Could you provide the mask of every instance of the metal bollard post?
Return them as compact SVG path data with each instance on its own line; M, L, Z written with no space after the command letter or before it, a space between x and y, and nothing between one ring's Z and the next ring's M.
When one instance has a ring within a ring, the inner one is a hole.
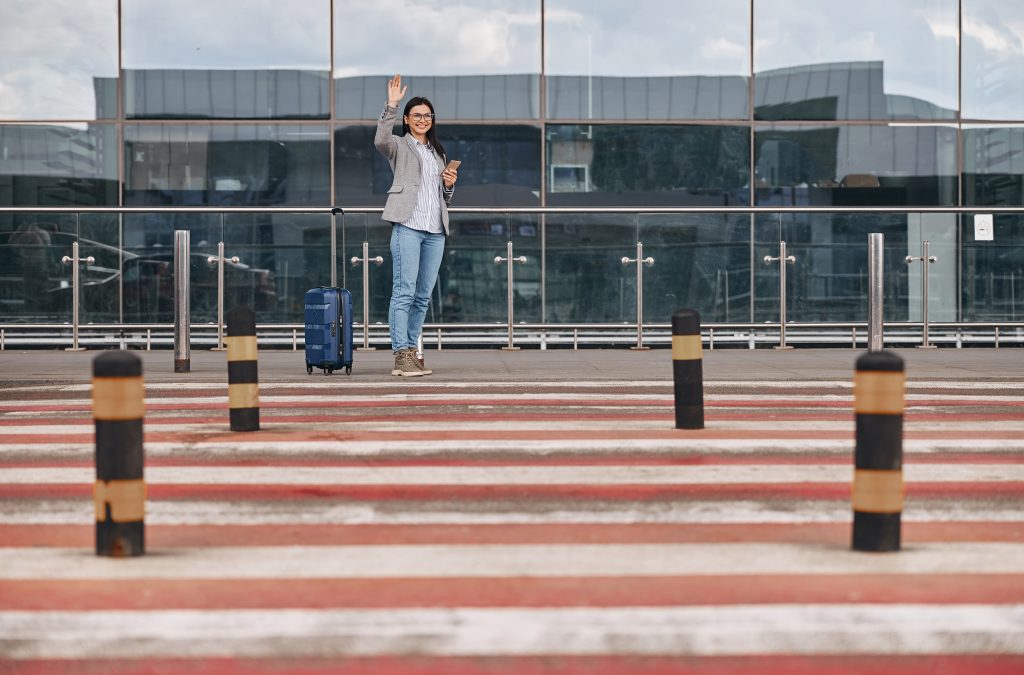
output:
M874 352L880 351L884 348L883 329L883 292L884 233L869 233L868 238L868 279L869 283L868 306L868 350Z
M764 264L770 264L773 262L779 262L780 266L780 288L779 292L780 308L780 344L775 347L777 349L792 349L786 343L786 306L787 302L786 293L786 264L795 264L795 257L786 253L786 241L779 241L780 255L776 257L766 255L763 259Z
M373 351L376 349L369 346L369 263L373 262L379 266L383 263L383 258L379 255L373 258L369 258L368 246L368 242L364 241L362 245L362 258L354 256L350 259L351 265L355 266L362 263L363 297L363 346L358 350L363 351Z
M108 351L93 359L92 397L95 432L96 479L93 492L96 518L96 555L112 557L140 556L144 554L144 519L146 488L143 476L144 457L143 448L144 388L141 359L128 351Z
M922 344L917 347L925 349L935 348L929 341L928 298L928 288L929 264L938 262L937 256L929 256L929 241L926 240L922 242L922 256L906 256L905 260L908 265L918 260L923 263L922 274Z
M63 256L61 262L66 265L72 265L72 346L65 351L85 351L79 344L79 332L80 318L79 314L80 296L80 264L93 264L96 260L91 256L81 259L79 253L79 242L72 242L72 257Z
M636 293L637 315L637 344L630 349L637 350L647 350L648 348L643 346L643 266L645 265L649 267L654 265L655 261L653 257L644 258L643 253L643 243L638 241L637 246L636 258L622 257L620 262L624 265L632 263L636 263Z
M503 262L507 262L507 296L508 318L508 346L501 349L508 351L514 351L520 349L513 344L514 315L513 270L512 263L526 264L527 260L526 256L513 257L513 242L507 241L507 257L495 256L494 261L495 265Z
M702 350L699 312L691 309L683 309L675 312L672 317L672 348L676 429L704 429L702 363Z
M174 314L174 373L186 373L190 371L190 232L186 230L175 230L174 235L174 295L175 299Z
M227 313L227 347L230 429L234 431L259 431L259 413L257 344L255 315L253 311L245 307L235 307Z
M902 454L905 376L903 359L890 351L867 352L857 359L854 383L854 400L856 423L855 468L852 493L853 522L852 549L860 551L896 551L900 549L902 511L904 498L903 491Z

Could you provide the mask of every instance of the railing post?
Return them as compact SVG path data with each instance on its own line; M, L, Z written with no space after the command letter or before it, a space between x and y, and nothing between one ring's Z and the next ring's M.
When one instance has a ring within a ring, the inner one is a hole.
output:
M623 265L634 263L636 264L636 300L637 308L636 312L637 316L637 344L630 349L637 350L645 350L649 348L643 346L643 266L645 265L649 267L654 265L655 261L653 257L644 258L643 253L643 246L642 242L637 242L636 258L622 257L621 261Z
M919 260L922 264L922 344L917 347L925 349L936 348L929 343L928 296L928 290L929 264L938 262L937 256L929 256L929 241L926 240L922 242L922 256L912 256L908 255L905 260L908 265Z
M883 330L883 290L884 270L883 266L884 258L884 233L869 233L868 238L868 277L869 284L868 307L868 351L873 352L881 351L884 345Z
M240 264L240 260L236 255L229 259L225 258L224 242L218 242L218 256L208 256L207 259L208 264L217 264L217 345L211 350L216 351L222 351L225 349L224 335L224 301L225 263L228 262L236 266Z
M72 243L72 257L62 256L62 262L63 264L72 266L72 346L64 350L69 351L82 351L85 349L79 346L79 328L80 318L79 313L80 291L80 263L93 264L95 261L94 257L90 256L84 259L80 259L79 252L79 244L77 241Z
M190 371L190 232L186 230L175 230L174 235L174 291L175 299L174 322L174 373L186 373Z
M369 345L369 263L374 261L378 266L383 263L383 259L380 255L372 259L369 257L368 246L368 242L364 241L362 245L362 258L357 256L353 256L350 261L353 267L362 263L362 273L363 287L362 291L363 299L363 346L358 350L363 351L375 351Z
M779 241L779 248L780 254L778 257L764 256L763 261L766 265L775 262L779 262L780 268L779 274L780 282L779 298L780 302L780 344L775 347L775 349L791 349L786 343L786 305L787 301L786 296L786 264L794 264L796 260L794 256L787 256L785 241Z
M526 256L513 257L513 242L508 240L506 250L507 254L506 257L495 256L494 260L495 264L499 264L503 262L507 262L507 296L508 318L508 346L501 349L511 351L520 349L514 346L513 341L514 319L513 268L513 263L525 264L527 260Z

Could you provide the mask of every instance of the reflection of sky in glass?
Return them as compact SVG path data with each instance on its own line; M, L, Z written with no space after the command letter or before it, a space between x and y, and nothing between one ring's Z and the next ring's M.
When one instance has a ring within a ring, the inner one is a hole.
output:
M3 16L0 22L0 119L95 119L97 108L93 77L117 78L117 0L3 0Z
M1024 120L1024 3L1001 0L963 0L963 92L962 104L964 118Z
M335 77L388 74L448 76L460 75L527 74L540 72L540 0L350 0L335 0Z
M550 75L585 75L627 77L698 75L746 75L749 69L749 0L631 0L628 4L618 0L548 0L545 5L547 53L546 72Z
M286 2L278 0L131 0L123 4L124 42L124 68L131 69L281 69L329 70L329 0L305 0Z
M819 0L758 0L755 4L755 73L774 69L812 64L857 61L884 61L884 93L916 97L944 108L957 108L957 0L860 0L854 3L826 2Z

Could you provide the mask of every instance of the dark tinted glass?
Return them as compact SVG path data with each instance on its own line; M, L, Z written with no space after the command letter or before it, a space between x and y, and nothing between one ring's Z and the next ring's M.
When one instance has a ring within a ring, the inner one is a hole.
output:
M722 0L711 4L703 0L635 0L626 7L616 0L548 0L545 4L547 111L549 118L567 120L613 120L744 119L748 118L749 24L749 0Z
M498 206L535 206L539 204L540 176L540 129L526 125L474 125L454 124L446 126L441 123L438 128L438 135L449 158L462 160L453 205L461 207ZM338 205L383 206L387 192L393 181L393 173L386 159L373 145L374 126L343 126L335 129L335 159Z
M125 129L126 176L125 203L144 205L300 206L329 204L329 150L327 125L313 124L279 125L222 125L128 125Z
M71 125L0 125L0 205L19 206L29 205L52 206L105 206L117 204L117 195L116 128L112 125L93 124Z
M326 118L329 112L328 81L330 66L329 0L308 0L288 4L273 0L178 0L172 3L155 0L135 0L122 3L126 116L130 118L219 118L242 119Z
M928 126L852 126L758 127L755 134L755 163L756 197L757 205L835 205L852 206L955 205L957 201L956 129Z
M967 127L964 131L964 204L969 205L1001 205L1012 206L1024 203L1024 127Z
M971 119L1024 121L1024 30L1024 4L1002 0L962 0L963 21L962 52L963 91L962 96L962 112L964 118Z
M118 0L39 0L25 1L5 0L0 7L0 120L92 120L117 117L118 27Z
M747 177L749 173L749 128L740 126L594 125L565 125L547 127L547 199L550 206L604 206L617 205L640 206L740 205L748 203Z
M1017 214L993 214L992 240L981 239L976 235L975 214L965 214L962 220L961 240L962 244L963 294L963 321L1024 321L1024 217Z
M958 0L861 0L855 3L823 2L819 0L758 0L754 3L755 49L755 117L760 120L788 120L956 119Z

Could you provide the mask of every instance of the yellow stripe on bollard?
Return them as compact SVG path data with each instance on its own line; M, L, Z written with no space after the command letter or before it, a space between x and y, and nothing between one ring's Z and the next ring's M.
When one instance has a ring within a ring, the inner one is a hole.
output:
M144 417L144 383L142 377L118 377L112 378L94 377L92 381L93 393L93 419L108 421L129 420L136 420Z
M112 522L132 522L144 520L146 492L146 483L141 479L134 480L113 480L105 481L97 480L94 485L93 494L97 521L106 521L106 506L110 504L110 514Z
M902 470L875 470L855 469L852 493L852 506L854 511L869 513L901 513L904 506L904 488Z
M243 383L241 384L229 384L229 408L259 408L259 395L257 383Z
M255 335L245 335L241 336L228 336L224 338L228 353L228 361L244 361L257 360L258 352L257 343L257 339Z
M855 412L863 414L903 414L905 407L905 376L904 372L888 371L855 372L854 384Z
M702 347L701 336L699 335L672 335L672 360L693 360L702 359Z

